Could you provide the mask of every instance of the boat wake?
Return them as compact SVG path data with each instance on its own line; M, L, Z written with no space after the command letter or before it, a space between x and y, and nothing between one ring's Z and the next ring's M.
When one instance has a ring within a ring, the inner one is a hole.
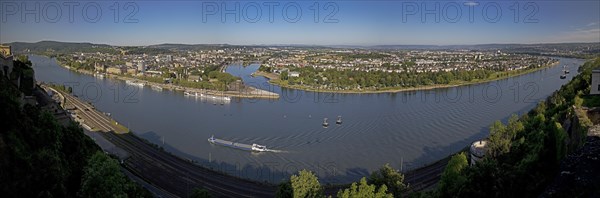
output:
M213 137L215 136L211 136L208 140L210 143L229 147L238 149L251 151L256 152L269 152L280 153L284 153L287 152L282 150L268 149L266 146L257 144L247 144L229 141L216 138Z
M289 151L280 150L272 149L267 149L266 152L282 153L289 153Z

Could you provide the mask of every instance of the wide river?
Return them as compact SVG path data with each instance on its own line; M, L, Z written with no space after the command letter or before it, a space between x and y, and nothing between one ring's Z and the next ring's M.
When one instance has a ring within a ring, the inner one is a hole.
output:
M355 181L387 163L405 171L426 165L458 151L472 142L487 136L489 125L496 120L506 121L511 114L524 114L577 74L577 68L584 60L561 58L558 66L503 80L474 85L440 89L393 93L363 94L331 94L302 91L270 86L265 78L249 76L259 65L242 66L232 65L227 68L227 72L242 77L245 83L281 94L281 99L237 99L224 103L185 96L182 92L155 90L149 87L140 88L115 79L100 79L93 76L73 72L60 66L52 59L40 56L31 56L37 81L65 84L74 87L74 94L91 102L101 111L111 113L113 118L129 128L136 134L184 158L191 159L202 165L234 175L259 181L278 182L301 169L309 169L317 173L322 183L345 183ZM278 152L254 153L211 144L206 140L213 135L217 138L243 143L255 143L264 145ZM571 72L566 79L558 79L565 64ZM329 118L330 126L326 128L322 126L323 118ZM342 116L343 124L335 125L336 116Z

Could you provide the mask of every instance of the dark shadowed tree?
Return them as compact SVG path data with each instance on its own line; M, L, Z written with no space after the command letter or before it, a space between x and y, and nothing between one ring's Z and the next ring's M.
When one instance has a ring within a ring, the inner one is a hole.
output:
M398 171L392 168L389 164L385 164L384 166L377 171L373 172L369 178L369 183L374 184L377 186L381 186L385 185L389 190L395 197L400 197L402 193L406 190L407 186L404 183L404 175Z
M88 164L84 170L84 174L82 180L82 186L80 192L80 196L85 197L123 197L127 196L126 192L127 186L127 181L120 169L118 162L99 151L88 160Z

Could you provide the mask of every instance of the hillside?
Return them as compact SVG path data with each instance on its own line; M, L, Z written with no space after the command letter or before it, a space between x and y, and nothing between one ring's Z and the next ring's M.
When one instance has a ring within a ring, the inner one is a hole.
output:
M51 112L40 107L49 104L48 100L41 99L45 93L39 89L33 89L33 94L41 105L30 105L23 102L23 93L4 76L0 76L0 113L2 130L0 130L0 193L5 197L77 197L82 196L87 197L91 195L100 197L115 196L148 197L149 193L127 179L120 170L120 166L116 160L112 159L102 152L92 139L85 135L77 123L71 121L59 123L54 116L56 111ZM23 65L20 61L15 61L16 64Z

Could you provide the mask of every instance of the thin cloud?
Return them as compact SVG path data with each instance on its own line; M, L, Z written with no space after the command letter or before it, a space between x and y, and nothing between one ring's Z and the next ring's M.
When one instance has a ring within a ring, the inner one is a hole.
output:
M600 42L600 28L594 28L590 29L581 29L564 33L554 38L553 40L561 42Z
M463 5L468 6L476 6L480 4L478 2L466 1L468 2L464 2Z
M587 27L594 26L598 25L598 22L592 22L586 25Z

